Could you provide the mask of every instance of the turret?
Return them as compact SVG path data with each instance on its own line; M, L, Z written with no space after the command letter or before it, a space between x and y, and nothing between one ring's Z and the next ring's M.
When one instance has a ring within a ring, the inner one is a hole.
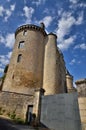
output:
M76 90L73 86L73 76L68 72L70 71L66 70L66 81L67 91L68 93L76 91Z
M60 93L64 93L65 92L64 88L65 82L64 78L65 80L65 72L63 70L65 67L62 62L62 60L61 62L62 58L60 54L58 49L57 48L57 36L55 34L51 33L50 33L47 38L47 42L45 47L45 51L44 64L44 68L43 83L43 87L45 90L45 95L51 95ZM60 73L64 72L63 76L62 78L62 74Z

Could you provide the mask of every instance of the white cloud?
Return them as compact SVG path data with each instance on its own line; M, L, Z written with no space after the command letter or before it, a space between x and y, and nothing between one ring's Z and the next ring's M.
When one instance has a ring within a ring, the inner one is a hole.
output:
M81 61L76 61L76 59L74 57L70 62L69 64L72 65L77 64L77 65L81 63Z
M0 73L3 73L4 72L4 68L8 63L9 65L9 62L12 52L8 52L8 54L6 55L0 55Z
M38 21L39 20L35 20L35 24L39 24L38 23L40 24L42 21L47 29L48 25L49 27L52 21L53 21L53 17L51 16L45 16L44 18Z
M58 14L60 17L63 11L63 8L61 8L58 10Z
M15 4L11 5L10 4L10 9L7 9L2 6L0 6L0 16L2 16L3 17L4 15L4 20L6 23L9 17L10 17L15 9Z
M56 32L59 39L59 41L63 41L62 40L66 34L67 35L70 31L71 27L73 26L75 22L75 19L72 15L71 17L71 13L68 13L64 12L61 19L59 20L58 24L58 28Z
M86 7L86 3L81 3L80 2L79 7Z
M15 4L14 4L10 6L10 10L13 11L15 10Z
M0 16L3 16L4 10L3 6L0 6Z
M76 62L79 64L82 62L80 61Z
M12 33L13 34L8 33L6 36L6 40L5 38L6 43L6 47L13 48L14 43L15 39L14 38L14 34Z
M4 43L5 42L5 38L1 35L0 36L0 43Z
M26 0L24 0L24 4L26 5Z
M59 45L58 43L58 47L62 50L65 50L69 48L73 43L74 45L74 41L76 36L72 36L72 37L67 38L69 39L63 39Z
M31 3L34 4L37 6L38 6L45 3L46 0L35 0Z
M49 14L50 12L51 11L47 8L45 8L43 12L44 13Z
M12 0L7 0L7 2L10 2Z
M83 13L82 11L79 15L77 20L76 21L76 25L79 25L83 23Z
M13 13L9 10L5 10L6 15L4 19L5 21L6 22L11 15Z
M0 73L3 73L4 71L4 69L2 68L0 68Z
M81 12L78 16L78 18L75 18L72 14L72 12L63 12L62 15L63 16L59 19L58 24L58 28L56 29L56 33L58 37L59 48L65 50L63 49L68 49L69 48L71 44L73 44L76 37L77 36L72 36L68 38L65 38L66 35L69 35L73 26L74 25L78 25L82 24L83 20L83 12Z
M9 60L11 58L12 52L8 52L7 57Z
M27 19L26 20L26 24L27 22L30 23L31 21L31 19L34 12L34 8L30 7L24 6L23 11L24 11L24 15Z
M26 23L31 23L32 22L31 18L32 20L32 16L34 12L34 8L25 6L23 9L24 11L24 15L26 18ZM36 25L37 24L43 22L47 28L49 25L50 25L53 19L53 17L51 16L45 16L44 18L38 21L39 20L35 20Z
M73 48L75 49L79 49L86 50L86 44L84 43L77 45Z
M83 3L82 1L76 0L69 0L71 3L69 7L69 8L73 10L77 10L78 6L80 8L85 8L86 7L86 3L85 2Z
M9 61L11 57L12 52L8 52L8 54L6 55L0 55L0 68L3 68L8 64L9 64ZM2 69L2 70L3 70L4 69Z
M84 50L86 50L86 43L85 45L84 43L80 45L80 48Z
M71 3L76 4L77 4L79 0L69 0Z
M4 44L5 46L9 48L13 48L14 42L15 40L14 33L9 33L5 36L7 37L0 36L0 42Z
M2 64L0 64L0 67L2 67Z
M46 28L50 25L53 19L53 17L49 16L47 16L43 18L40 22L40 23L43 22L44 23Z
M6 55L0 55L0 65L1 63L3 67L4 66L8 64L9 62L8 57L7 59Z
M74 59L73 58L69 64L72 65L77 62L76 61L75 59Z

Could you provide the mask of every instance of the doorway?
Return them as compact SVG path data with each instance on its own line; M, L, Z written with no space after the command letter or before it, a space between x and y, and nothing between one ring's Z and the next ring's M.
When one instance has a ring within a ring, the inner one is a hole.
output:
M34 105L28 105L27 108L26 118L26 122L29 124L31 124L32 118L33 106Z

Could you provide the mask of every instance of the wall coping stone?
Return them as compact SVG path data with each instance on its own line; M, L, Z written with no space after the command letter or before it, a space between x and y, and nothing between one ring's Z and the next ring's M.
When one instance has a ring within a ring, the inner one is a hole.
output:
M78 80L75 82L76 85L84 83L86 83L86 78Z

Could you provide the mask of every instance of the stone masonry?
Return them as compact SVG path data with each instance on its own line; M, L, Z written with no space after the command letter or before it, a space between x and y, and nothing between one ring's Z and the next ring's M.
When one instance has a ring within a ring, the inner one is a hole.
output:
M66 71L64 59L62 55L57 47L57 39L56 35L52 33L48 34L47 35L42 25L41 27L34 25L23 25L16 30L15 35L15 42L13 51L9 66L5 81L4 82L2 90L5 91L15 92L19 93L28 94L34 94L34 89L37 88L43 88L45 89L45 93L46 95L50 94L65 93L66 79L65 74L66 76Z
M16 118L20 118L21 119L26 120L27 105L28 106L33 104L34 97L31 95L20 94L16 93L8 92L0 92L0 108L2 112L2 114L6 115L7 116L12 115L13 111L16 115Z
M81 79L75 82L77 86L78 95L78 99L80 112L81 119L82 125L83 130L86 130L86 79Z
M65 63L63 55L57 46L57 37L55 34L51 33L47 34L45 30L45 26L42 22L40 26L38 26L30 24L20 26L16 31L15 34L15 42L12 55L11 58L7 72L5 74L6 76L2 86L0 88L0 110L6 114L15 113L17 117L26 120L29 115L32 112L36 117L35 122L38 123L40 122L41 110L41 105L43 92L46 92L44 93L47 97L47 95L51 95L53 96L59 94L65 95L65 93L75 92L75 90L73 86L73 78L69 73L65 73L67 72L66 66L65 68ZM71 105L71 98L69 98L70 103ZM67 129L70 130L72 129Z

